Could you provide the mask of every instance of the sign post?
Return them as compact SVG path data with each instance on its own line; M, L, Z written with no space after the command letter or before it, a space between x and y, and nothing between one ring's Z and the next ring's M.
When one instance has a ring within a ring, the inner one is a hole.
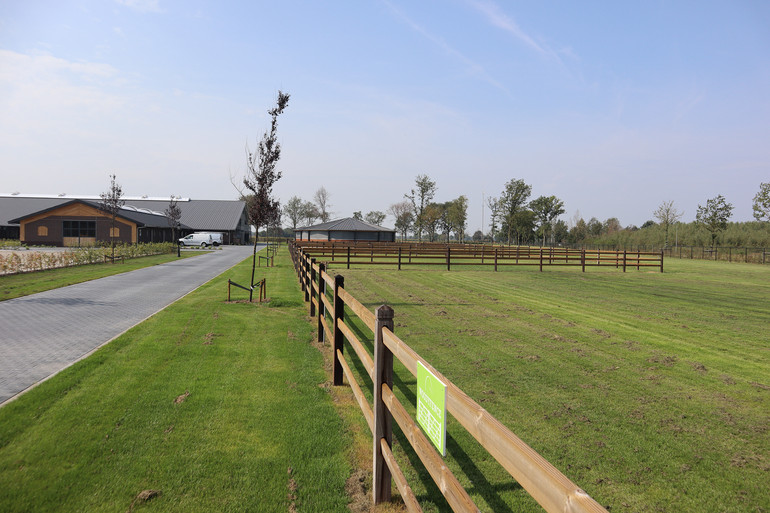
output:
M428 437L442 456L446 456L446 385L420 362L417 361L417 393L416 416L418 422Z

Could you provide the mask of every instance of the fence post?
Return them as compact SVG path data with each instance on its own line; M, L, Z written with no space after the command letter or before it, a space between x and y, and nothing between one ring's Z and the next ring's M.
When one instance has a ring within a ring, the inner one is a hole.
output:
M660 272L663 273L663 253L661 250L660 259Z
M584 248L582 248L581 251L581 262L582 272L585 272L586 252Z
M626 270L627 256L627 252L624 248L623 255L623 271L625 274ZM661 251L662 253L662 250Z
M340 296L339 290L344 288L344 277L336 274L334 288L334 302L333 343L332 348L333 362L333 385L338 386L343 385L343 370L337 352L344 352L343 336L338 323L343 319L344 307L344 302Z
M310 315L311 317L315 316L316 312L316 308L313 302L313 298L315 297L317 301L320 301L315 292L313 287L316 281L316 272L314 267L316 260L315 258L312 258L310 262L310 281L309 285L310 295Z
M496 247L494 250L494 269L496 273L498 269L498 250Z
M380 440L384 438L388 446L392 446L392 416L382 399L382 384L388 384L392 389L393 373L393 353L384 345L382 333L383 328L393 329L393 309L385 304L376 309L376 319L374 349L373 400L374 426L373 449L373 500L375 504L389 501L391 497L391 473L384 459L380 445Z
M351 249L349 244L347 247L347 269L350 269L350 255Z
M325 319L326 310L325 309L325 305L323 301L326 295L326 283L323 276L325 273L326 267L324 263L320 263L318 277L319 277L318 286L319 290L318 299L318 314L317 325L318 341L323 343L325 340L325 335L322 322L322 319Z
M310 301L310 289L308 279L308 265L309 257L305 255L302 260L303 261L302 270L302 281L303 285L304 297L305 302Z
M447 271L451 270L451 248L448 246L447 245L446 257Z
M401 268L402 250L402 249L400 246L398 249L398 269L400 272Z
M539 253L539 268L540 272L542 272L543 264L543 249L541 246Z
M231 280L228 279L228 297L227 301L230 302L231 292Z

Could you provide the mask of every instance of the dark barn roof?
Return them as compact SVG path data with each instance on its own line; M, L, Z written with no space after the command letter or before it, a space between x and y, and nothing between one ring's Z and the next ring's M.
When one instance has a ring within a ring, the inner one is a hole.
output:
M181 213L180 222L183 228L188 227L195 230L216 231L230 231L237 230L245 208L244 202L235 200L201 200L181 199L177 202ZM0 226L18 226L18 220L32 214L58 207L76 200L91 204L99 204L99 198L91 197L34 197L14 195L2 195L0 199ZM145 226L168 227L165 217L159 218L169 204L169 200L126 198L124 207L125 217L136 221Z
M295 231L307 231L311 230L316 231L354 231L377 232L385 232L394 233L395 230L376 225L371 224L355 218L349 217L315 225L295 228Z

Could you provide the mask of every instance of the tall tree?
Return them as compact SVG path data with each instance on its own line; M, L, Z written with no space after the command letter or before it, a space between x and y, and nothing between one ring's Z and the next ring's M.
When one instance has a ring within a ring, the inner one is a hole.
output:
M449 203L447 209L447 221L449 225L454 232L458 241L463 242L465 230L467 223L467 214L468 200L465 195L462 195Z
M705 206L698 205L696 216L696 221L705 226L711 235L711 244L713 249L717 237L720 232L727 228L727 222L731 216L733 208L732 204L727 203L725 199L722 195L718 195L716 198L708 199Z
M410 202L405 200L391 205L388 209L388 213L394 217L395 221L395 227L398 232L401 233L402 241L406 239L407 233L411 226L413 221L412 206Z
M369 211L364 218L366 222L374 225L381 226L384 221L386 217L386 214L380 211Z
M362 211L354 211L353 214L353 218L358 220L363 221L364 219L364 215L363 217Z
M101 200L99 204L99 208L109 214L111 218L111 223L110 236L112 252L112 261L114 264L115 250L116 218L121 208L126 202L122 198L123 194L122 187L117 183L115 173L110 176L110 187L107 192L100 193Z
M545 242L547 232L551 232L551 244L553 244L553 221L565 212L563 201L552 195L553 196L541 196L530 202L529 206L535 215L538 225L537 229L542 242Z
M675 208L673 199L668 201L663 201L659 207L653 212L653 215L664 228L664 247L668 247L668 239L669 227L679 221L684 213L679 211Z
M281 177L281 172L276 167L281 155L281 146L277 139L277 120L288 105L290 95L279 90L277 99L276 106L267 112L271 117L271 125L269 130L265 132L258 144L257 153L248 152L247 169L246 175L243 180L244 186L253 194L253 201L247 202L249 222L256 228L253 250L251 284L253 288L256 263L256 253L260 226L267 226L270 221L274 219L279 208L279 202L272 197L272 188L275 182ZM250 302L253 298L253 289L250 293Z
M302 221L304 212L303 211L304 205L302 199L297 196L292 196L287 202L283 209L283 211L292 223L292 229L296 229L298 224Z
M164 213L167 218L169 226L172 228L172 241L176 243L179 248L179 242L177 238L177 232L180 226L181 211L178 205L178 198L171 194L169 205L164 211Z
M331 218L332 212L328 210L332 206L329 202L330 193L322 186L314 193L314 202L317 208L318 213L320 218L323 223L328 222Z
M425 226L424 211L435 195L437 189L436 182L430 179L429 175L418 175L415 180L416 188L411 189L411 194L405 194L405 198L410 199L413 209L415 230L419 241L421 240L422 232Z
M308 226L313 225L320 215L318 211L317 206L313 203L308 201L303 203L302 216L305 222L305 225Z
M430 242L434 242L436 238L443 213L445 212L442 204L434 203L429 203L424 207L422 217L423 227L427 234Z
M491 238L493 243L496 240L498 224L500 220L500 207L499 200L496 198L491 196L487 198L487 204L490 210L490 230L489 234Z
M523 208L527 201L531 193L531 186L527 184L521 179L511 179L506 185L498 201L502 223L507 235L507 243L511 244L512 240L512 236L516 231L517 221L516 217Z
M757 221L770 221L770 182L760 184L760 189L753 199L753 215Z

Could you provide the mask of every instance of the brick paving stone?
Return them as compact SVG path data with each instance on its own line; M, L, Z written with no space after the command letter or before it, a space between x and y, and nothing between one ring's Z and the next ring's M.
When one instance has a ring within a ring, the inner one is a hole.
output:
M0 405L39 382L67 367L92 351L248 257L253 249L249 246L223 246L222 249L198 256L18 298L0 302Z

